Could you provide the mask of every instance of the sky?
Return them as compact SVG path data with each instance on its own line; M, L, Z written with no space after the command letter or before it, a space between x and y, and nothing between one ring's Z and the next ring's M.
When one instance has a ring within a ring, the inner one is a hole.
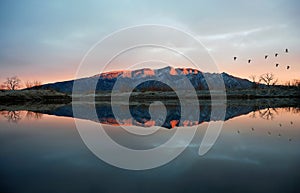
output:
M48 1L28 0L21 1L13 0L1 0L0 5L0 82L4 81L6 77L18 75L23 81L30 80L39 80L45 83L74 79L80 62L89 49L97 42L106 36L120 29L132 26L148 24L155 24L171 26L193 34L207 49L215 61L220 72L226 72L238 77L247 78L251 75L259 75L269 72L275 74L281 83L294 79L300 79L300 19L300 1L294 0L212 0L208 1L200 0L175 1L167 0L163 1L155 0L148 1L136 0L110 1L97 1L89 0L85 1L57 0ZM263 59L265 54L271 55L268 60ZM279 53L278 59L273 57L274 53ZM291 51L287 54L283 53L286 48ZM251 63L246 63L249 58L253 59ZM238 61L233 61L234 56L238 57ZM280 63L279 67L275 68L275 63ZM123 68L120 63L117 68ZM286 70L288 64L291 68ZM91 76L99 72L94 72Z

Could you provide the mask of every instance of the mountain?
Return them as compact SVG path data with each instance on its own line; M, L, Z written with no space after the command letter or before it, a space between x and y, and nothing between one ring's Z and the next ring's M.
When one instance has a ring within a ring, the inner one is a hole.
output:
M182 80L184 77L188 78L193 86L196 90L208 90L206 79L214 80L221 77L223 78L226 89L247 89L252 88L254 83L246 79L242 79L228 74L224 72L220 74L214 73L208 73L202 72L196 69L188 68L174 68L170 66L158 69L154 69L146 68L130 71L126 70L120 71L115 71L102 73L94 76L80 79L76 80L78 84L81 93L90 93L93 89L91 86L93 82L97 81L96 91L111 91L115 84L118 79L122 82L122 87L114 88L124 92L124 85L130 86L137 82L144 82L136 87L135 88L136 91L143 91L147 90L156 91L162 91L171 90L167 83L171 81L177 85L184 90L187 86L182 84ZM34 88L37 89L47 89L69 94L72 93L73 86L74 80L67 81L59 82L47 84ZM155 77L156 81L146 81L150 77ZM161 83L163 82L167 84Z

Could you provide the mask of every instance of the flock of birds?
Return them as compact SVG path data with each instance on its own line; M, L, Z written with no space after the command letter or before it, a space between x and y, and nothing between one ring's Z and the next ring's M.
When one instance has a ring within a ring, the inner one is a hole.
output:
M285 50L285 53L289 53L289 49L287 47ZM237 56L234 56L233 59L235 61L238 59ZM274 56L277 57L280 55L277 53L275 53ZM265 55L264 58L267 59L268 59L269 55ZM289 64L288 66L287 64L286 69L289 70L290 68ZM248 63L251 63L252 59L248 59ZM274 65L277 67L280 65L277 63Z
M266 132L269 133L267 134L271 136L272 135L271 131ZM282 136L280 132L278 135L278 137L281 137ZM255 131L254 127L252 127L251 130L254 131ZM237 133L240 134L240 130L237 130ZM287 139L291 142L292 140L292 138ZM279 126L282 127L282 125L283 124L279 123ZM293 123L291 120L290 124L293 125Z
M285 50L285 53L289 53L289 49L287 47ZM264 59L268 59L269 55L265 55L264 58ZM286 67L287 71L288 69L289 71L290 67L288 64ZM234 56L233 59L235 61L237 60L237 56ZM277 57L280 55L277 53L275 53L274 56ZM252 59L248 59L248 63L251 63ZM268 131L268 135L272 135L271 131ZM277 67L280 65L277 63L276 62L275 67ZM255 130L252 126L251 130L253 131ZM279 132L278 136L280 137L282 136ZM293 123L291 120L290 124L293 125ZM282 125L280 122L279 126L282 127ZM240 132L238 129L237 133L240 134ZM291 137L290 139L289 137L289 141L292 141Z

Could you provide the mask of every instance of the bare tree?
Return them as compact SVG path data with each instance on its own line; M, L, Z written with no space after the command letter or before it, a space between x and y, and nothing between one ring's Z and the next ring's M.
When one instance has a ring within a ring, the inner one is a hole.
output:
M249 77L253 84L253 88L255 88L256 89L258 84L256 78L257 78L256 75L250 75Z
M300 79L294 79L291 84L293 86L300 87Z
M35 80L33 82L33 86L39 86L43 83L41 81Z
M278 81L278 78L277 78L273 81L272 85L277 85Z
M0 90L5 90L6 88L7 87L3 84L0 85Z
M9 90L15 90L21 87L21 80L16 76L12 77L8 77L4 83L4 86Z
M31 88L32 87L39 86L43 83L41 81L35 80L33 81L26 81L25 84L26 88Z
M249 77L252 82L256 82L256 75L250 75Z
M274 85L278 82L278 79L275 79L275 78L274 74L270 73L264 73L266 74L262 74L259 79L259 82L262 82L266 84L267 86Z
M26 81L25 84L26 88L30 88L33 87L33 83L30 81Z
M292 85L290 81L286 81L284 85L290 87Z

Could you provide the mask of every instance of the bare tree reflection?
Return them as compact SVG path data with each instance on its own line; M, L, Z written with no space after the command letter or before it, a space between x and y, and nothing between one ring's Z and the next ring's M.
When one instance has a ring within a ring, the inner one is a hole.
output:
M258 111L260 118L267 120L273 120L275 115L278 115L278 111L274 108L269 108L261 110Z
M286 107L283 109L287 112L291 112L295 114L296 114L300 113L300 108L296 107Z
M13 123L17 123L22 119L21 112L19 111L1 111L1 115L3 115L3 117L7 119L8 122Z
M296 114L299 113L300 113L300 108L292 108L292 112Z
M44 114L36 112L28 111L27 110L26 117L28 120L34 119L37 120L42 119L43 115Z
M254 118L255 120L256 116L256 112L258 111L252 111L252 113L250 113L249 117L252 118Z

